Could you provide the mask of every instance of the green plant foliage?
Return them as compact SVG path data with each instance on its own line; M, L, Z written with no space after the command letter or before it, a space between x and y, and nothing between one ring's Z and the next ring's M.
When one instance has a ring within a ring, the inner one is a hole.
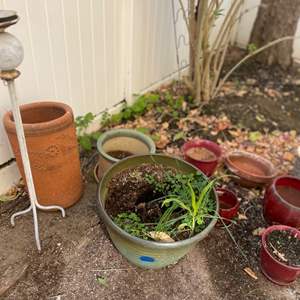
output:
M250 53L254 53L257 49L257 48L256 44L252 43L251 43L247 45L247 51Z
M174 135L173 140L174 142L179 140L187 138L186 137L186 133L182 131L180 131Z
M155 178L149 175L145 178L149 183L155 186L155 191L167 195L163 201L161 206L167 208L156 226L156 231L165 232L175 235L182 231L189 231L190 236L204 229L206 225L205 221L208 217L212 217L215 210L215 203L211 196L211 192L216 180L208 181L201 173L184 175L185 174L173 174L169 172L166 175L165 180L161 182L157 182ZM173 213L177 210L177 216ZM181 214L178 214L178 210L180 210ZM176 227L174 230L174 224Z
M95 117L95 115L90 112L85 115L76 117L75 122L76 129L77 133L78 142L82 148L83 149L88 151L92 149L92 142L93 140L97 140L101 134L100 132L86 133L86 131L89 125L94 121Z
M184 96L174 97L168 92L165 93L165 98L168 105L169 105L172 110L176 111L182 108L182 107L184 100Z
M164 179L159 181L153 176L149 174L145 175L146 181L153 186L155 193L163 196L157 199L151 200L161 202L161 207L164 212L157 223L143 224L140 217L136 213L130 212L119 213L114 219L114 222L126 232L139 238L148 239L151 231L163 232L173 237L182 232L188 232L190 236L203 230L206 226L206 220L213 217L216 206L215 202L211 196L211 192L216 180L208 181L202 173L192 174L175 174L169 171L165 175Z
M102 122L103 125L107 125L111 124L115 125L128 120L133 119L138 116L142 115L147 111L153 108L154 104L156 104L157 103L159 99L159 95L154 93L148 93L138 97L134 103L131 106L125 105L121 111L120 113L114 114L109 118L107 118L103 121Z
M136 130L144 134L149 135L150 133L150 129L149 128L139 127L140 128L136 128Z
M214 15L216 19L217 18L223 15L224 15L224 9L219 9L221 8L217 9L214 11Z
M114 219L114 222L121 228L131 235L145 239L149 239L147 234L149 230L148 229L146 225L142 223L140 218L137 214L132 212L128 213L128 212L118 214Z

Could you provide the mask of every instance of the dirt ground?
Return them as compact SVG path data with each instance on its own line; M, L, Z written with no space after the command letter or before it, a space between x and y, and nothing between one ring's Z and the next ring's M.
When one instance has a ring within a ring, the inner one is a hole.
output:
M64 220L58 212L39 212L40 235L42 242L42 252L38 253L35 246L31 213L16 219L16 227L12 228L9 221L11 214L27 207L30 203L24 198L0 204L0 299L88 299L123 300L127 299L138 300L146 299L161 300L167 299L174 300L203 299L207 300L266 299L300 300L300 280L287 287L277 286L266 280L260 271L258 254L260 246L260 238L253 231L267 226L262 215L262 201L263 191L255 189L249 190L240 187L234 183L229 183L229 187L236 191L241 201L240 214L247 217L238 221L237 225L232 225L230 229L237 242L238 248L224 229L216 228L205 240L200 242L189 254L175 265L159 270L143 270L129 264L118 252L112 244L103 225L97 216L96 205L96 193L97 185L90 174L86 179L85 193L82 199L74 206L67 210L67 215ZM300 89L300 71L296 69L290 73L273 70L266 70L252 63L242 69L222 91L223 94L204 109L206 114L220 116L225 113L233 124L239 124L244 128L266 132L276 129L300 131L299 107ZM212 136L207 133L211 128L196 128L198 135L216 139L224 135L226 140L233 137L226 137L227 131ZM163 145L162 150L180 146L184 140L174 140ZM250 268L258 278L257 280L245 273L245 267ZM177 129L170 128L173 137Z
M131 265L119 254L110 241L103 226L99 221L96 211L95 203L96 199L96 184L88 182L83 199L67 211L67 217L63 220L58 212L48 213L39 212L40 229L43 249L41 253L36 252L32 229L32 220L30 215L19 218L15 228L11 227L8 219L11 209L1 214L0 252L1 256L1 289L5 282L4 278L10 279L20 277L17 283L4 294L0 299L105 299L109 300L122 299L179 299L215 299L299 299L300 284L298 282L288 287L280 287L271 283L259 272L258 263L252 267L259 279L255 281L243 271L244 267L249 266L249 262L244 261L225 231L221 229L215 229L207 239L201 242L184 258L177 264L158 271L140 269ZM14 211L26 207L28 202L24 201L13 207ZM101 284L97 282L97 277L101 277L105 282ZM255 256L255 253L246 253L250 256Z

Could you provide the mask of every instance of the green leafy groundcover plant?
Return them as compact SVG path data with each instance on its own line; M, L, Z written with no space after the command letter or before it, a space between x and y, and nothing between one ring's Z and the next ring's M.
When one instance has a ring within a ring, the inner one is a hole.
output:
M157 181L154 176L148 175L146 177L147 182L152 185L153 189L155 195L164 195L150 201L159 203L162 213L158 220L152 223L143 223L140 216L133 212L124 212L117 215L113 220L117 225L130 234L140 238L146 239L153 238L153 232L162 233L175 240L190 237L202 231L208 224L211 218L214 218L216 206L212 191L217 179L209 181L200 173L184 175L185 174L174 174L171 172L167 172L163 180Z

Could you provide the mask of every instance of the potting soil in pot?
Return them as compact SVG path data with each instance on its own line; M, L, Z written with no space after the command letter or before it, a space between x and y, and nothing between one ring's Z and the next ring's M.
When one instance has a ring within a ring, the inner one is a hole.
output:
M142 165L134 168L130 168L122 171L112 178L108 187L108 197L105 204L105 207L110 216L115 217L119 213L130 211L138 211L145 203L150 201L158 196L153 190L153 188L150 183L146 179L146 175L150 174L156 177L158 181L163 179L165 172L169 171L175 173L176 171L170 168L167 169L160 165L156 164L142 164Z
M113 157L117 159L123 159L130 156L134 155L134 154L128 151L121 151L115 150L117 151L111 151L107 152L108 155Z
M199 161L212 161L217 159L216 155L211 151L203 147L194 147L187 150L186 155L192 159Z
M108 184L108 191L105 206L106 210L115 223L129 233L136 236L146 239L150 232L157 231L156 225L160 222L161 218L172 204L162 205L164 199L170 195L169 186L170 181L173 187L178 187L178 194L180 194L182 181L179 181L177 186L178 176L190 176L179 173L175 169L158 164L142 164L140 166L129 168L118 173L112 178ZM206 210L204 222L198 226L194 233L201 231L211 222L211 218L206 215L213 215L215 210L215 202L211 203L211 199L208 195L207 200L209 208ZM181 240L189 237L190 232L187 230L177 230L179 224L175 221L170 232L163 230L159 233L171 232L176 231L176 233L170 233L175 240ZM178 208L171 212L172 220L180 218L181 223L183 219L180 205ZM204 187L207 183L207 180L201 173L197 174L203 179ZM189 194L189 190L185 190L185 194ZM183 184L186 186L188 181Z
M268 236L266 241L268 250L271 255L277 260L281 262L290 266L300 266L300 239L292 234L288 231L284 230L273 230Z
M280 185L276 187L276 189L279 195L287 202L295 206L300 208L300 190L294 188L290 186L280 186Z

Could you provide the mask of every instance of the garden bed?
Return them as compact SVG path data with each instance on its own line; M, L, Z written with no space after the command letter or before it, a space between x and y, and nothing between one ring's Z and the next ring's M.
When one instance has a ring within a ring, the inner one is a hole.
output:
M231 299L239 298L252 299L297 299L300 289L299 280L289 287L279 287L267 281L260 272L259 265L260 231L267 226L262 215L262 203L263 191L259 189L246 189L232 182L223 182L242 199L236 225L232 224L229 228L238 245L235 245L225 229L216 229L185 258L176 265L157 271L145 271L132 267L114 248L96 214L95 202L96 188L92 175L92 168L97 159L95 147L90 153L82 155L82 163L87 184L84 198L76 205L68 210L66 219L61 219L58 213L39 213L42 244L43 252L37 255L32 234L32 221L30 215L18 218L15 229L10 226L9 219L11 213L29 205L25 198L10 202L0 204L0 236L1 270L5 270L0 280L3 288L4 277L12 286L5 294L5 299L35 299L54 298L69 299L75 296L79 298L124 299ZM180 148L186 139L193 137L208 138L221 144L223 150L238 149L245 150L265 156L278 166L281 172L291 172L294 166L299 140L300 123L299 112L300 86L297 80L300 76L297 70L287 73L272 69L268 70L252 63L244 66L234 78L224 86L221 96L213 101L200 112L190 100L185 85L175 83L170 87L163 87L155 93L161 98L147 111L133 120L127 120L118 125L110 124L105 128L137 128L141 131L152 136L159 151L171 155L181 155ZM178 101L180 95L185 98Z

